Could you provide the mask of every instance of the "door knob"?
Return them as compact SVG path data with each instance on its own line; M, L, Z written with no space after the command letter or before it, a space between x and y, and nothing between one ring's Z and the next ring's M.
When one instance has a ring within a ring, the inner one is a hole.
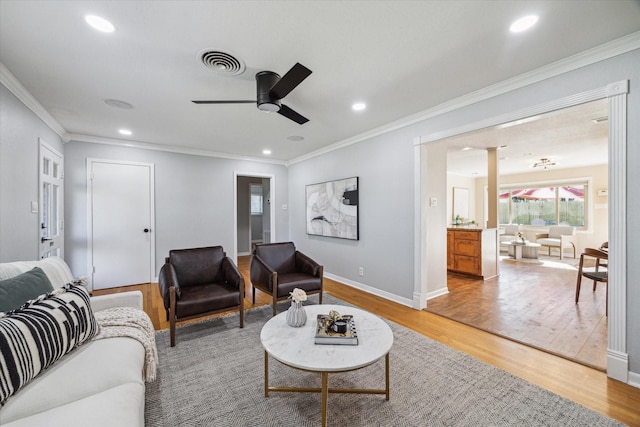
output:
M148 233L150 230L151 229L145 228L143 231L146 233Z
M44 242L53 240L53 239L42 237L41 239L41 243L45 243Z

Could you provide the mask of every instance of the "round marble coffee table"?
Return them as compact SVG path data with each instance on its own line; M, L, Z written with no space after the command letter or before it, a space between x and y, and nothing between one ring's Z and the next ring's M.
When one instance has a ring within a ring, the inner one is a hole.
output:
M320 392L322 396L322 426L326 426L328 393L346 393L385 394L386 400L389 400L389 352L393 343L393 333L388 325L378 317L361 309L337 305L322 304L305 306L307 321L305 325L299 328L290 327L286 323L286 312L281 313L271 319L263 326L260 338L265 351L264 356L265 379L264 390L266 398L270 392ZM342 314L353 314L358 336L358 345L320 345L314 343L317 314L328 314L332 309ZM368 366L385 357L385 389L336 389L328 387L328 374L350 371ZM321 373L321 388L289 387L269 387L268 360L269 356L290 367L306 371Z

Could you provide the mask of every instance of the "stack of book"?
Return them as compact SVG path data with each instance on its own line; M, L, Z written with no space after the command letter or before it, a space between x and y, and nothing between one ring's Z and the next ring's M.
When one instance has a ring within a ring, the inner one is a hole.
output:
M352 315L343 315L341 319L346 322L347 326L346 331L342 333L334 331L332 328L333 321L327 314L317 314L317 326L315 338L315 344L344 345L358 345L358 338L355 323Z

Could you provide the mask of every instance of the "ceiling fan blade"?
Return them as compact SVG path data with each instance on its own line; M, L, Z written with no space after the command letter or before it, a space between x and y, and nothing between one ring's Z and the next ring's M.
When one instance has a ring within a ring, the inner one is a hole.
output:
M277 99L282 99L311 74L313 72L299 63L296 63L271 89L269 93L273 97Z
M192 102L196 104L230 104L249 103L254 103L255 105L256 101L254 100L193 100Z
M301 125L309 121L309 120L292 109L281 103L281 107L278 113L292 120Z

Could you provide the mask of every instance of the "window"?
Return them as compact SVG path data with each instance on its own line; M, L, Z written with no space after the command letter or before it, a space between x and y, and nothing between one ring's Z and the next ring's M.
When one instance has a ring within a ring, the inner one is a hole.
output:
M587 212L586 197L588 185L586 182L537 187L502 188L499 193L499 220L502 224L545 225L570 225L582 228L587 228Z
M251 198L250 202L251 206L251 215L263 215L263 203L262 186L258 185L250 185L250 192Z

